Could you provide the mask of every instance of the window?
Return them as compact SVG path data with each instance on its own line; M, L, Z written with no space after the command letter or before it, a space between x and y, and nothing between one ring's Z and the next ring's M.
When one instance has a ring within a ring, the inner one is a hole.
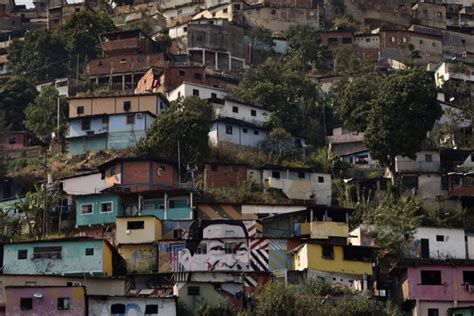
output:
M57 303L57 309L60 310L69 310L70 306L70 299L68 298L58 298Z
M33 303L32 298L21 298L20 301L20 309L23 310L31 310L32 308Z
M318 183L324 183L324 177L322 176L318 176Z
M180 70L179 72L179 76L184 77L185 75L185 71L184 70Z
M419 40L419 44L422 45L423 45L423 40Z
M94 248L86 248L85 251L85 255L88 256L93 256L94 254Z
M255 117L257 113L255 109L254 111L252 108L251 112L251 116L254 116Z
M225 254L235 254L236 244L237 243L225 243Z
M175 202L176 201L173 200L169 201L169 208L175 208Z
M81 286L82 285L81 282L75 281L68 281L66 284L66 286L71 287L77 286Z
M215 172L218 171L218 165L211 165L211 171Z
M33 252L33 258L36 259L61 259L62 257L62 247L60 246L52 246L50 247L34 247Z
M8 143L12 145L15 144L16 144L16 138L14 135L13 137L9 137L9 139Z
M123 104L123 108L125 112L126 112L130 111L131 107L131 101L124 101Z
M418 176L406 176L402 178L402 184L404 188L410 190L414 190L418 189Z
M111 305L111 311L110 309L111 314L125 314L125 305L123 304L115 304Z
M246 128L244 128L242 129L243 133L247 133L248 131L248 129Z
M422 270L421 273L421 285L441 285L441 271L437 270Z
M217 94L215 93L211 93L211 98L212 100L216 100L217 98Z
M432 162L433 160L432 154L425 154L425 162Z
M189 286L187 292L188 296L199 296L200 294L200 287L196 286Z
M352 43L352 38L348 37L343 37L342 39L342 43L344 44L348 44Z
M158 305L154 304L147 304L145 307L145 315L158 314Z
M444 242L445 238L444 239L444 235L436 235L436 241L440 242Z
M86 131L90 130L91 128L91 123L90 119L82 119L81 124L81 130Z
M401 40L402 43L407 43L407 38L405 37L404 36Z
M195 254L207 254L207 244L200 244L196 250Z
M144 221L130 221L128 222L127 223L127 229L129 230L133 230L144 229Z
M111 213L112 211L112 207L113 203L111 202L101 202L101 206L100 213Z
M447 191L449 188L449 180L448 176L441 176L441 190Z
M238 113L239 112L239 108L237 106L233 106L232 108L232 112L234 113Z
M93 214L93 204L82 204L80 207L80 214L82 215L86 215Z
M439 310L436 308L429 308L428 311L428 315L426 316L439 316Z
M103 61L98 61L97 64L97 66L101 67L102 65L103 67Z
M198 80L201 80L202 78L202 74L200 73L194 73L194 78Z
M298 172L298 176L300 179L304 179L305 177L305 172Z
M130 114L126 116L126 124L129 125L133 125L135 122L135 116L134 114Z
M441 11L437 11L437 16L438 18L442 18L442 12Z
M278 171L272 171L272 178L280 179L280 172Z
M240 4L234 4L234 9L236 10L240 10Z
M474 285L474 271L463 271L463 283L466 284Z
M396 42L396 38L394 37L390 37L390 41L391 43L395 43Z
M435 47L436 47L436 43L434 42L432 42L432 46Z
M254 130L254 135L259 135L259 131L258 130Z
M108 117L103 117L102 120L102 124L104 125L108 125Z
M231 125L226 125L226 134L232 135L233 131L233 129Z
M177 15L179 15L177 16L182 15L182 11L180 8L178 11L177 9Z
M337 44L338 40L337 38L328 38L328 43L329 45L336 44Z
M78 106L76 110L77 114L79 115L84 113L84 106Z
M332 245L322 245L322 257L326 259L334 259L334 250Z
M199 90L197 89L193 89L193 96L198 97L199 97Z
M18 260L28 259L27 258L27 250L18 250L18 257L17 255Z

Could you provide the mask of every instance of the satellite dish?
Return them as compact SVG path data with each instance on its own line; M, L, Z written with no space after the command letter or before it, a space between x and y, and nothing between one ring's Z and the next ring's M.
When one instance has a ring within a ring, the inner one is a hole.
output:
M34 292L33 297L39 299L43 298L43 294L41 293L35 293Z

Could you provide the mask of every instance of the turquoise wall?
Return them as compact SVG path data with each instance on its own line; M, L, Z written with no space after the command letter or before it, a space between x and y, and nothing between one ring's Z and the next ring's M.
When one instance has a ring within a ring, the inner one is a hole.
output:
M188 199L184 198L174 200L174 207L168 208L167 213L166 220L185 220L192 219L192 215L190 207L188 205ZM141 213L144 215L150 215L155 216L161 220L165 220L164 205L164 199L146 199L143 204L144 208ZM138 208L138 203L128 203L123 205L125 209L128 206L135 206L135 208Z
M91 273L98 275L102 275L103 269L102 240L79 240L75 241L34 242L28 243L4 244L4 265L3 274L59 274L63 273L68 274ZM62 258L58 259L45 258L43 259L33 259L34 247L55 247L62 246ZM27 259L18 259L18 250L27 250ZM85 255L86 248L94 248L94 254L90 256Z
M110 224L115 223L115 220L118 215L121 208L121 204L120 199L116 196L112 194L104 194L100 195L96 195L78 196L75 198L76 210L76 225L81 226L87 225L104 224ZM81 204L88 204L93 203L93 214L89 215L80 215L80 208ZM112 201L112 213L100 213L101 207L101 202L107 202Z
M72 155L77 155L86 152L91 151L91 152L103 150L107 149L107 135L102 135L104 136L84 137L76 138L67 140L68 146L68 152Z

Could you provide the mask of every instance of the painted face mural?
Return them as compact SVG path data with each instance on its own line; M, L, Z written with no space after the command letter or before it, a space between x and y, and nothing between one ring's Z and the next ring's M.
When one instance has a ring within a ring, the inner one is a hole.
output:
M202 224L201 240L193 240L186 243L186 248L179 251L178 258L180 267L182 271L249 271L250 267L248 235L246 228L241 222L234 222L210 221Z

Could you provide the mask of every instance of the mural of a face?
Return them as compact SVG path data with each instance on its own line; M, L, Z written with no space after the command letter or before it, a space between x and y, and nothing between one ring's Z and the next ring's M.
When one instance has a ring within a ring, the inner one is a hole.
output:
M184 271L249 271L249 248L247 236L245 228L240 225L234 224L229 224L217 223L215 224L210 224L204 227L202 233L203 238L199 243L193 253L188 248L182 249L179 253L179 264Z

